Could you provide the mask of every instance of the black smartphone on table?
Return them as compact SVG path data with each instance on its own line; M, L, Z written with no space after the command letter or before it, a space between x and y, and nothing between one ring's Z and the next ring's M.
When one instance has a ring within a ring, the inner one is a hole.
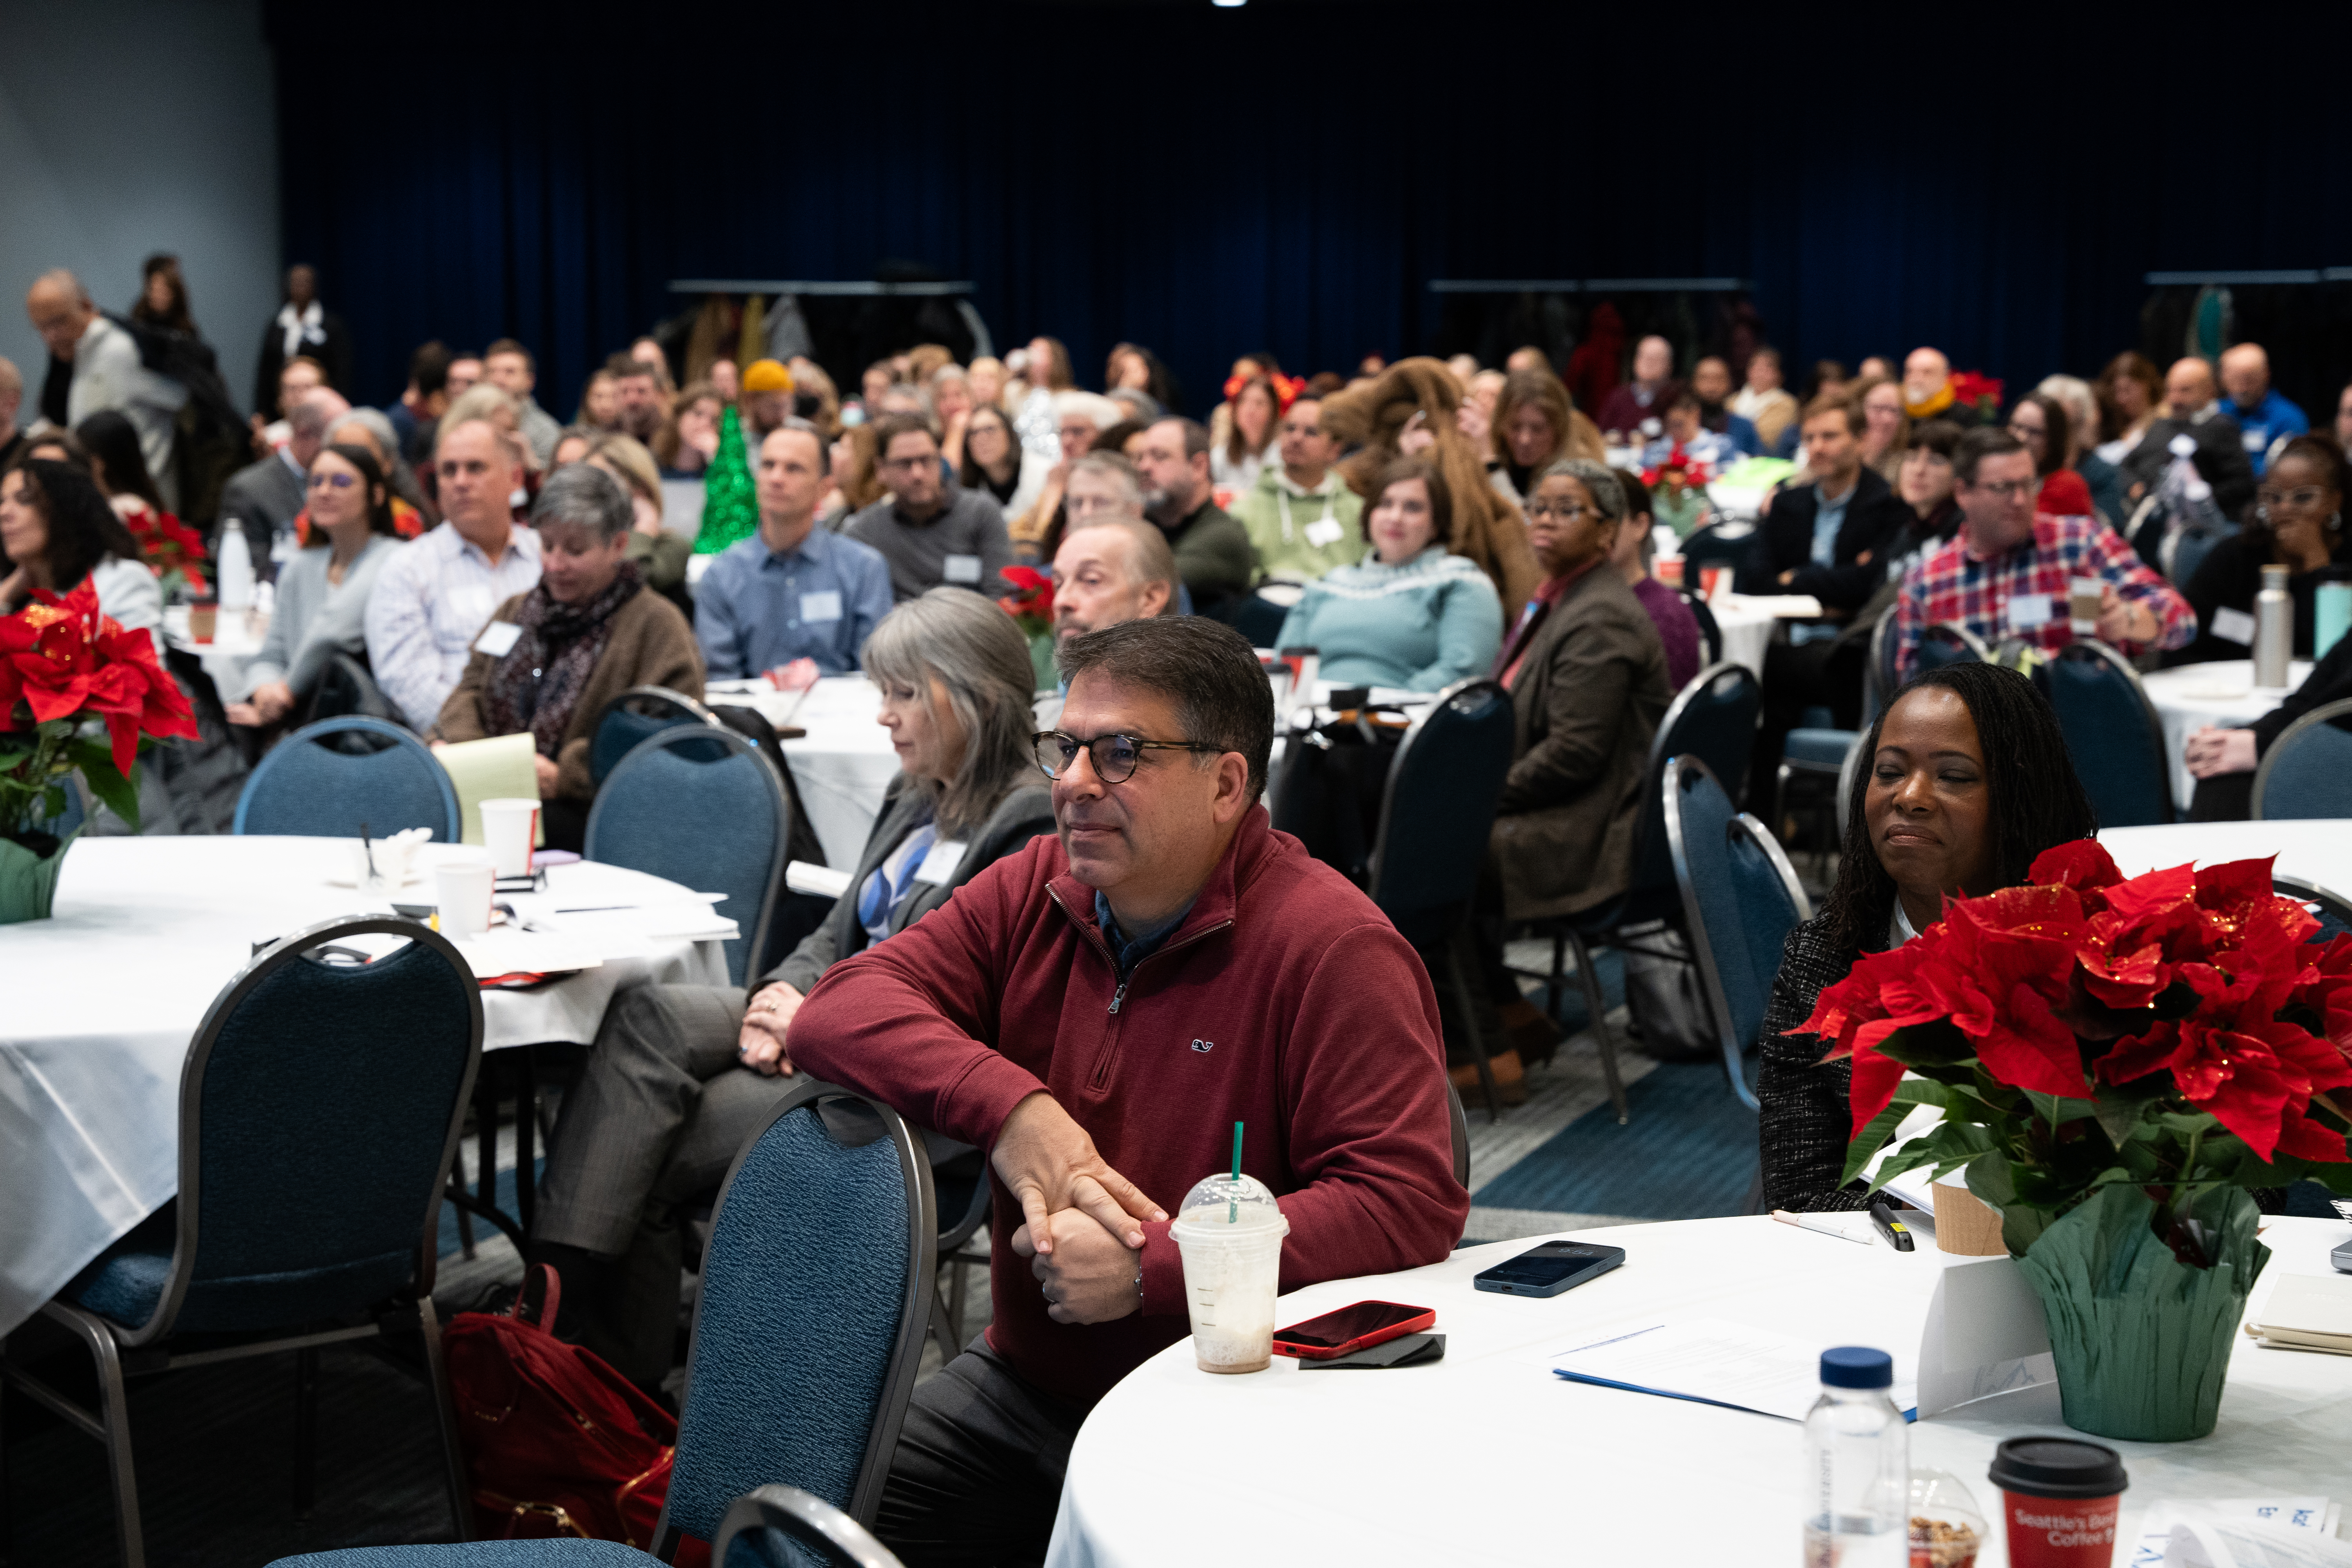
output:
M1486 1291L1538 1297L1556 1296L1621 1266L1626 1256L1622 1247L1570 1241L1554 1241L1546 1243L1474 1276L1474 1288Z

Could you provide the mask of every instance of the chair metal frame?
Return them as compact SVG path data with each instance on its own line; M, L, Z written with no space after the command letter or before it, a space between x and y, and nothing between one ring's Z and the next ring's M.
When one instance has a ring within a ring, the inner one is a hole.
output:
M468 965L447 939L417 922L389 916L330 919L292 933L266 948L216 996L196 1031L184 1064L180 1098L179 1182L174 1254L166 1283L146 1324L130 1328L57 1297L39 1311L79 1339L93 1355L100 1407L93 1414L31 1373L12 1356L0 1355L0 1384L16 1387L107 1449L124 1568L143 1568L145 1558L127 1408L125 1378L291 1350L298 1353L298 1430L294 1497L298 1512L307 1508L318 1347L330 1343L379 1338L411 1313L420 1335L457 1539L467 1539L471 1508L432 1292L437 1257L437 1214L482 1055L484 1024L479 991ZM470 1013L468 1054L420 1226L416 1278L401 1309L358 1325L317 1328L175 1354L163 1346L184 1302L198 1254L201 1186L203 1090L210 1058L228 1019L257 986L285 966L344 938L386 932L431 948L463 978Z
M1411 721L1392 757L1383 784L1381 813L1368 862L1368 892L1378 902L1391 831L1395 825L1395 803L1398 780L1431 718L1454 706L1466 697L1480 696L1510 709L1510 695L1498 680L1472 677L1438 691L1432 702ZM1449 941L1446 952L1449 978L1492 1121L1499 1121L1500 1105L1489 1052L1476 1017L1474 996L1461 965L1460 957ZM1465 899L1460 919L1467 919L1471 901ZM1494 802L1486 802L1490 834Z
M1563 988L1566 950L1572 946L1577 955L1579 984L1593 1029L1612 1107L1622 1126L1630 1121L1630 1107L1624 1092L1614 1036L1606 1019L1604 1002L1591 952L1593 942L1620 951L1683 961L1686 955L1670 949L1643 947L1638 938L1627 938L1609 921L1585 926L1573 918L1535 922L1538 931L1553 939L1553 959L1547 981L1547 1010L1557 1018ZM1664 776L1673 757L1665 749L1677 723L1699 694L1733 671L1757 691L1760 710L1760 683L1754 671L1733 660L1721 660L1702 669L1681 689L1660 720L1645 765L1645 774L1653 782ZM1634 874L1638 878L1648 855L1643 822L1637 823L1637 837L1633 848ZM1622 899L1601 906L1601 914L1612 910ZM1670 870L1667 888L1644 891L1672 893Z
M2323 704L2308 712L2286 728L2268 749L2255 773L2251 789L2249 813L2252 820L2271 820L2264 816L2263 805L2267 784L2278 759L2291 748L2305 731L2352 713L2352 698L2345 698ZM2282 818L2277 820L2305 820L2293 818Z
M2157 793L2161 810L2160 824L2172 824L2179 819L2162 719L2147 694L2138 671L2121 653L2102 642L2084 640L2071 643L2051 654L2047 662L2096 660L2121 675L2135 700L2150 741L2158 773ZM2048 684L2037 679L2047 699Z
M1992 652L1984 640L1963 626L1948 622L1936 622L1921 629L1920 640L1923 644L1929 636L1938 633L1948 633L1959 643L1979 662L1993 663Z
M462 837L462 822L456 789L447 773L423 742L412 732L383 721L359 715L346 715L309 725L285 735L252 770L241 789L232 824L231 833L239 837L247 834L247 820L255 795L296 742L310 743L336 733L358 731L383 736L394 742L394 749L413 749L429 764L446 811L445 823L434 826L443 843L456 843Z
M795 1487L773 1483L737 1498L729 1507L711 1547L710 1561L715 1566L726 1563L736 1537L746 1531L772 1528L853 1568L903 1568L902 1562L856 1520L823 1500Z
M708 705L673 689L646 683L626 689L608 701L599 712L589 732L592 756L594 749L594 740L608 717L634 700L657 700L681 710L694 721L713 727L727 728ZM628 753L625 752L614 764L614 771Z
M1704 595L1685 584L1675 590L1690 609L1700 634L1707 666L1723 661L1723 635L1719 625Z
M1747 1044L1736 1037L1729 1002L1705 922L1690 864L1690 848L1679 807L1684 781L1696 776L1722 786L1702 759L1681 754L1669 761L1662 786L1671 857L1696 963L1717 1036L1727 1082L1737 1097L1751 1110L1761 1110L1756 1095L1747 1085L1742 1066ZM1775 837L1748 813L1735 813L1728 829L1752 838L1775 871L1801 923L1811 917L1811 906L1792 867Z
M2323 886L2302 878L2273 872L2273 882L2274 893L2292 898L2300 902L2317 905L2323 916L2352 931L2352 900Z
M944 1294L938 1300L929 1323L930 1333L944 1360L951 1360L963 1349L961 1341L966 1309L967 1269L972 1266L988 1267L992 1263L992 1252L967 1253L966 1245L989 1224L992 1210L991 1172L983 1154L982 1172L964 1213L937 1237L936 1267L949 1274Z
M921 1138L898 1113L877 1100L803 1075L747 1139L731 1163L709 1223L715 1244L736 1175L772 1126L785 1116L829 1099L850 1099L877 1116L897 1152L907 1198L907 1276L891 1355L847 1514L861 1527L870 1526L876 1517L918 1373L934 1305L938 1219L928 1151ZM681 1405L681 1432L694 1397L691 1371L696 1366L708 1291L697 1295L687 1356L689 1376ZM670 1521L670 1503L667 1500L653 1533L653 1555L670 1562L684 1532ZM724 1562L714 1542L713 1563ZM680 1458L690 1468L694 1461L690 1453Z
M743 932L745 979L749 982L764 947L788 861L793 820L789 791L754 740L714 720L708 729L680 725L651 735L631 749L614 766L598 790L583 828L583 844L593 844L614 783L652 755L681 742L719 743L732 753L751 758L767 785L776 816L776 840L772 859L751 928Z

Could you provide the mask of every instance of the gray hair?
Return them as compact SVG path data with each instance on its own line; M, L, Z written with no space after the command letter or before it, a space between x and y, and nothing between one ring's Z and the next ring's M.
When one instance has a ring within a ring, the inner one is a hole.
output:
M1115 388L1103 395L1120 407L1126 419L1147 425L1165 416L1166 410L1152 395L1139 388Z
M871 679L927 693L938 679L966 737L964 755L950 782L923 781L942 837L961 836L983 825L1001 801L1035 768L1032 702L1036 678L1026 641L1009 615L992 601L966 588L941 585L897 606L877 624L862 654L863 669Z
M1531 500L1535 489L1550 477L1565 477L1576 479L1589 491L1607 523L1621 523L1626 515L1626 500L1614 471L1603 463L1585 458L1564 458L1549 463L1530 480L1528 496Z
M600 542L607 542L627 532L633 524L633 507L622 482L604 470L583 462L562 467L546 479L534 504L530 517L533 527L575 525L593 530Z
M315 393L301 399L287 411L289 426L292 433L306 438L324 437L334 418L332 401ZM387 449L396 451L397 444L395 440Z
M1144 503L1142 486L1135 468L1124 457L1117 453L1089 451L1070 463L1071 475L1083 471L1102 475L1110 480L1119 491L1121 502L1137 521L1142 519Z
M354 407L334 418L328 427L330 432L348 425L359 425L369 432L389 461L397 461L401 453L400 440L389 418L375 407Z

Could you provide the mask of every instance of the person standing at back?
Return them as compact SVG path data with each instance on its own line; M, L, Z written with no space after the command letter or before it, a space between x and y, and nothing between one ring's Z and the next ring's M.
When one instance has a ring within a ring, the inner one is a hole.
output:
M75 428L92 413L110 409L124 414L137 430L142 453L168 510L179 503L173 458L176 416L190 395L183 384L144 367L137 342L127 330L97 310L79 279L62 268L39 276L26 297L28 319L49 350L51 363L42 395L41 413L53 426Z

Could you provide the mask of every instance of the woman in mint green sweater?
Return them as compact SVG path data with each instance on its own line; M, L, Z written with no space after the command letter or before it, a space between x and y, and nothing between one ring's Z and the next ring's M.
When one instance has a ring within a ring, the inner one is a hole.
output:
M1504 614L1495 585L1479 566L1446 549L1452 531L1452 499L1441 473L1430 462L1404 458L1384 469L1364 518L1373 553L1358 565L1337 568L1309 584L1285 619L1276 647L1318 648L1321 678L1343 685L1433 691L1488 671L1499 650Z

